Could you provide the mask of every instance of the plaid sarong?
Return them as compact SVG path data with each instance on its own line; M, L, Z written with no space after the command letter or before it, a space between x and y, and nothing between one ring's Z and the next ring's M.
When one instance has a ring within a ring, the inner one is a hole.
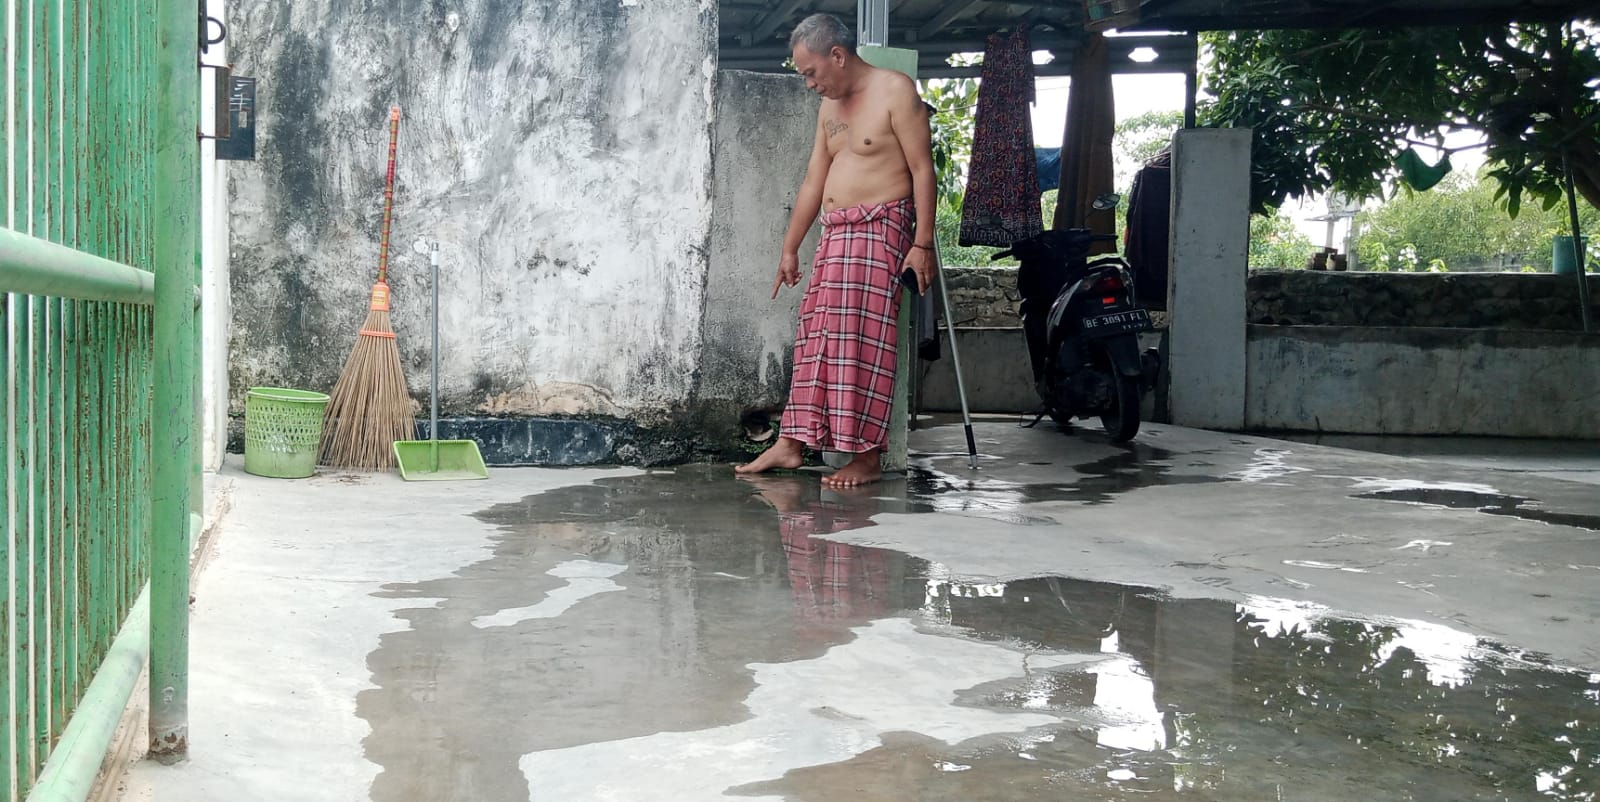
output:
M781 420L780 434L820 450L859 453L886 445L895 383L898 308L904 257L912 242L914 215L911 200L838 209L822 215L824 230L814 258L813 275L801 305L789 399Z

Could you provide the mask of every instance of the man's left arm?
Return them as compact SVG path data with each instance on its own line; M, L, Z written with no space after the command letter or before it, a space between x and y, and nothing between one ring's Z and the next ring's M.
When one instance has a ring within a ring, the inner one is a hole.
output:
M890 120L911 176L916 218L915 240L905 262L917 275L919 292L926 292L931 285L937 265L935 258L937 199L936 181L931 150L931 133L928 112L913 82L907 77L900 83L891 108Z

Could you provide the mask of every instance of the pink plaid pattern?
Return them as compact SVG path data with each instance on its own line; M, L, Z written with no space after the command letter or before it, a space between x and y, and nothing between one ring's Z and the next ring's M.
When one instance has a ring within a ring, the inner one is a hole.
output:
M813 275L801 305L789 399L781 420L780 433L817 449L859 454L886 445L895 381L898 310L901 296L899 279L912 238L914 215L910 199L835 210L822 215L824 230L814 258Z
M852 546L815 537L820 522L810 514L784 514L780 524L782 543L786 555L792 598L800 617L817 619L880 615L888 613L888 569L886 553L878 549ZM823 533L854 528L854 524L838 526L822 525Z

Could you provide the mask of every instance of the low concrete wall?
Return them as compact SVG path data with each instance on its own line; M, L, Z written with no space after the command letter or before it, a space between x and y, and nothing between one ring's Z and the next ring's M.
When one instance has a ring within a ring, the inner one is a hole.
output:
M1301 270L1251 271L1247 289L1249 320L1252 324L1354 326L1401 326L1581 331L1577 277L1548 274L1492 273L1462 274L1336 272ZM1600 298L1600 277L1590 276L1591 298Z
M1014 327L956 328L970 411L977 413L1027 413L1039 410L1041 403L1034 388L1023 329ZM961 406L953 363L948 345L948 330L941 330L941 359L926 364L927 371L923 379L921 412L960 412ZM1140 349L1160 348L1164 332L1157 330L1140 335ZM1153 393L1145 398L1144 420L1155 420L1158 407Z
M1250 430L1423 435L1468 435L1600 439L1600 335L1562 332L1480 330L1437 328L1376 328L1251 325L1248 332L1248 381L1246 425Z
M1023 332L1021 328L958 328L958 345L962 359L961 365L968 393L968 404L974 413L1018 413L1038 408L1039 400L1033 388L1031 369ZM947 330L941 330L941 359L925 364L927 369L922 382L921 412L959 412L961 408L953 361L950 357Z

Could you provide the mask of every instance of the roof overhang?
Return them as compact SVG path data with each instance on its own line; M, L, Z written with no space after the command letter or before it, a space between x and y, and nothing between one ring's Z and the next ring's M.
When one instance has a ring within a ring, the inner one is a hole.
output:
M1585 11L1594 14L1594 3L1575 0L1085 0L1086 26L1092 30L1180 30L1191 31L1277 29L1416 27L1443 25L1500 24L1517 21L1572 20Z
M1144 32L1147 36L1111 37L1113 73L1193 72L1196 52L1195 31L1285 28L1351 28L1566 20L1593 13L1593 0L890 0L888 45L919 50L921 78L978 74L974 67L951 67L947 62L952 53L983 52L987 35L1028 25L1036 49L1051 51L1054 60L1037 68L1039 76L1069 73L1073 54L1090 31ZM858 0L719 0L720 21L719 52L722 67L769 72L785 71L788 32L802 17L818 11L836 14L847 21L855 20ZM1155 60L1131 61L1131 51L1147 47L1155 51ZM1188 32L1184 35L1159 35L1169 31Z

